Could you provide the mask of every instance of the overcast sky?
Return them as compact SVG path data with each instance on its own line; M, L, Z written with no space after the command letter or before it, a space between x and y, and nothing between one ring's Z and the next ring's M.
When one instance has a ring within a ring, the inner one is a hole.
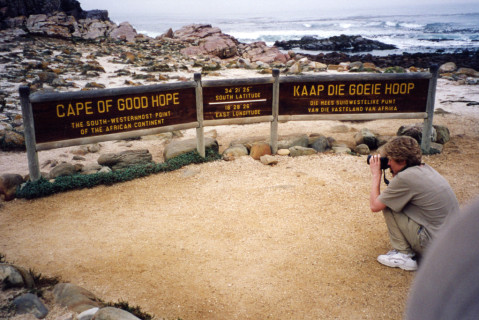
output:
M110 17L123 16L131 13L136 15L141 14L146 14L150 15L159 14L191 15L196 14L204 16L233 13L236 15L241 14L254 16L255 11L262 13L267 12L283 12L287 11L296 12L310 12L312 16L316 12L323 13L322 17L329 12L341 13L345 15L388 13L392 14L405 13L415 14L427 7L432 8L431 12L442 5L450 5L455 7L459 10L464 9L469 13L471 9L479 13L479 0L355 0L237 0L210 0L204 1L196 0L80 0L83 10L104 9L109 11Z

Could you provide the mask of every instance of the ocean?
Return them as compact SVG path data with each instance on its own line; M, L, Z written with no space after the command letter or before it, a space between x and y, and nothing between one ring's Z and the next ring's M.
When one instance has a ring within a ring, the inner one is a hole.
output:
M374 55L381 55L423 52L443 52L447 53L460 52L464 50L479 50L479 6L476 12L435 13L431 14L395 14L353 15L321 17L312 17L308 14L290 16L282 15L255 14L251 16L243 15L227 15L203 17L196 17L192 15L165 13L143 15L113 16L109 17L116 23L127 21L131 23L139 33L143 33L153 37L163 34L170 28L176 30L186 25L196 23L210 24L221 29L223 33L229 34L244 43L263 41L270 45L282 40L297 40L304 36L314 36L320 38L343 35L360 35L366 38L389 44L395 45L398 49L369 52ZM321 52L295 49L295 51L316 54Z

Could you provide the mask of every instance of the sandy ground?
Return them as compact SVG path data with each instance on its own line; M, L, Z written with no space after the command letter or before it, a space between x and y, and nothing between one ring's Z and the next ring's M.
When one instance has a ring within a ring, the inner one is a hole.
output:
M249 157L190 166L175 172L160 174L117 185L70 192L35 200L17 200L0 204L0 250L11 262L82 286L106 301L124 300L159 318L176 319L324 319L401 319L414 273L385 267L376 262L376 256L390 250L385 226L381 213L371 213L368 204L370 173L364 156L319 154L300 158L278 157L277 166L265 166ZM424 157L424 161L440 172L450 183L462 206L479 196L479 125L479 106L466 106L465 100L479 101L479 86L458 86L444 80L439 80L436 107L452 113L435 116L434 123L449 126L452 138L440 155ZM382 120L358 123L330 121L291 122L279 124L280 134L299 133L321 133L342 140L350 140L356 131L366 127L385 135L394 135L399 126L416 120ZM238 137L269 136L269 124L212 127L222 148ZM0 173L26 170L24 154L1 153ZM40 162L54 157L71 157L70 150L66 148L39 153ZM157 159L161 157L162 146L152 147L159 140L138 140L130 148L149 146ZM345 133L337 132L338 125L345 125L350 129ZM193 136L193 131L184 131L185 138Z

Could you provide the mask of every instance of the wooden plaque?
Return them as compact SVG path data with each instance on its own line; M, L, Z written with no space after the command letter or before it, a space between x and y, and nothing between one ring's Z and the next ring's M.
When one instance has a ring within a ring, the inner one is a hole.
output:
M80 138L153 128L197 121L194 88L183 88L179 89L166 90L127 94L119 94L100 96L96 93L93 98L77 98L60 100L32 102L32 107L35 129L36 142L41 143Z
M229 86L207 87L203 87L203 106L204 120L212 120L229 119L251 117L263 116L272 114L272 84L252 84L250 85L239 85Z
M287 82L280 84L279 115L302 115L325 114L352 114L375 113L409 113L426 112L429 81L428 79L409 79L405 80L370 80L336 81Z

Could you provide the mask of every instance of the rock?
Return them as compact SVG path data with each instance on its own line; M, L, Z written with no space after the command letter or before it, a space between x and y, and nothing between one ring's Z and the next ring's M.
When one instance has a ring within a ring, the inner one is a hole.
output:
M189 42L193 45L180 50L181 53L188 56L209 55L216 56L222 59L232 57L236 55L238 50L237 47L238 41L234 38L228 35L222 33L220 29L209 25L200 25L191 25L185 26L174 32L174 38L187 42Z
M437 125L433 125L434 130L435 128L436 133L436 137L435 142L440 144L444 144L450 141L450 133L449 129L445 126Z
M270 64L277 62L281 63L285 63L291 58L286 54L282 53L277 47L271 47L267 46L265 42L256 42L248 44L238 44L239 55L244 58L246 58L253 62L259 61Z
M0 281L5 288L12 287L18 287L33 288L35 284L33 278L29 272L24 269L20 267L7 264L0 264Z
M330 144L328 138L324 136L321 135L313 138L310 142L309 146L318 152L324 152L330 149Z
M31 293L21 295L13 300L13 305L15 306L17 314L33 314L36 318L41 319L45 318L48 314L48 310L46 307L37 296Z
M86 11L82 9L79 0L63 0L61 1L6 1L0 2L2 5L2 10L0 13L1 22L4 18L11 17L26 16L42 14L51 14L57 12L61 12L79 19L87 17L95 17L104 20L108 20L108 12L105 10L96 10Z
M453 62L448 62L443 64L439 67L439 71L438 71L440 74L445 73L449 73L453 72L457 70L457 67L455 63Z
M298 47L304 50L325 51L346 51L357 52L362 51L385 50L396 49L396 46L387 44L374 40L366 39L359 35L348 36L343 34L344 35L329 37L331 38L321 39L311 36L303 36L300 40L276 41L274 45L286 50Z
M370 148L365 144L359 144L354 148L354 152L355 152L361 155L366 155L370 154Z
M288 149L279 149L277 152L278 155L282 156L286 156L290 154L290 150Z
M438 154L442 153L444 146L441 144L433 142L431 142L430 147L430 148L429 152L425 152L423 149L422 151L424 155L431 155Z
M188 139L186 140L180 140L172 141L166 145L164 150L163 155L165 161L186 153L198 150L197 149L197 139ZM218 143L214 138L205 137L205 148L212 148L218 151Z
M0 197L3 195L4 200L7 201L13 200L15 197L17 188L24 182L24 180L22 176L17 174L4 174L0 176Z
M1 149L6 151L13 150L25 150L25 140L24 135L20 133L13 130L5 130L3 133L3 139L0 139L0 145ZM0 134L1 136L1 131Z
M279 162L278 161L274 156L270 155L265 155L260 157L260 162L266 165L275 165Z
M58 177L65 176L74 175L77 171L76 167L72 164L71 163L63 162L58 165L51 170L49 174L49 179L54 179Z
M53 291L54 301L62 306L67 308L72 311L79 313L89 309L98 307L102 307L100 300L92 293L85 289L73 284L67 283L60 283L55 286Z
M109 37L113 39L131 42L134 42L137 35L137 32L129 22L122 22L109 33Z
M364 128L357 132L354 137L356 145L362 144L366 144L369 148L373 150L376 149L378 145L376 136L372 133L366 128Z
M419 144L421 144L422 138L423 124L418 124L403 126L402 126L398 129L397 134L399 136L403 136L403 135L412 137L417 140ZM436 141L437 134L435 129L433 125L432 130L431 141Z
M248 149L243 145L239 144L230 147L223 151L223 159L227 161L231 161L239 157L248 155Z
M349 154L351 153L351 149L347 147L343 146L333 146L332 149L334 153L339 153L337 154L345 153Z
M463 68L460 68L454 73L458 75L463 75L473 77L479 77L479 72L471 68L467 68L461 67Z
M291 157L295 157L309 155L315 154L317 153L315 149L306 147L298 146L294 146L290 148L289 147L290 155Z
M101 165L93 163L94 164L88 164L84 166L83 167L81 170L82 174L92 174L97 173L103 168Z
M293 135L283 136L278 139L277 145L278 149L288 149L294 146L297 146L308 147L309 141L309 137L305 134L301 134L303 135Z
M77 315L77 320L91 320L96 313L101 309L98 308L93 308L86 310Z
M265 155L271 155L272 152L269 143L263 142L257 142L252 145L250 152L250 156L254 159L259 161L261 157Z
M152 156L148 150L144 149L142 150L127 150L122 152L116 153L111 153L103 154L99 157L97 161L99 165L104 166L108 166L114 171L124 169L132 166L139 165L144 165L152 162Z
M117 308L109 307L104 307L106 308L102 308L97 312L96 312L92 319L93 320L140 320L139 318L128 312Z

